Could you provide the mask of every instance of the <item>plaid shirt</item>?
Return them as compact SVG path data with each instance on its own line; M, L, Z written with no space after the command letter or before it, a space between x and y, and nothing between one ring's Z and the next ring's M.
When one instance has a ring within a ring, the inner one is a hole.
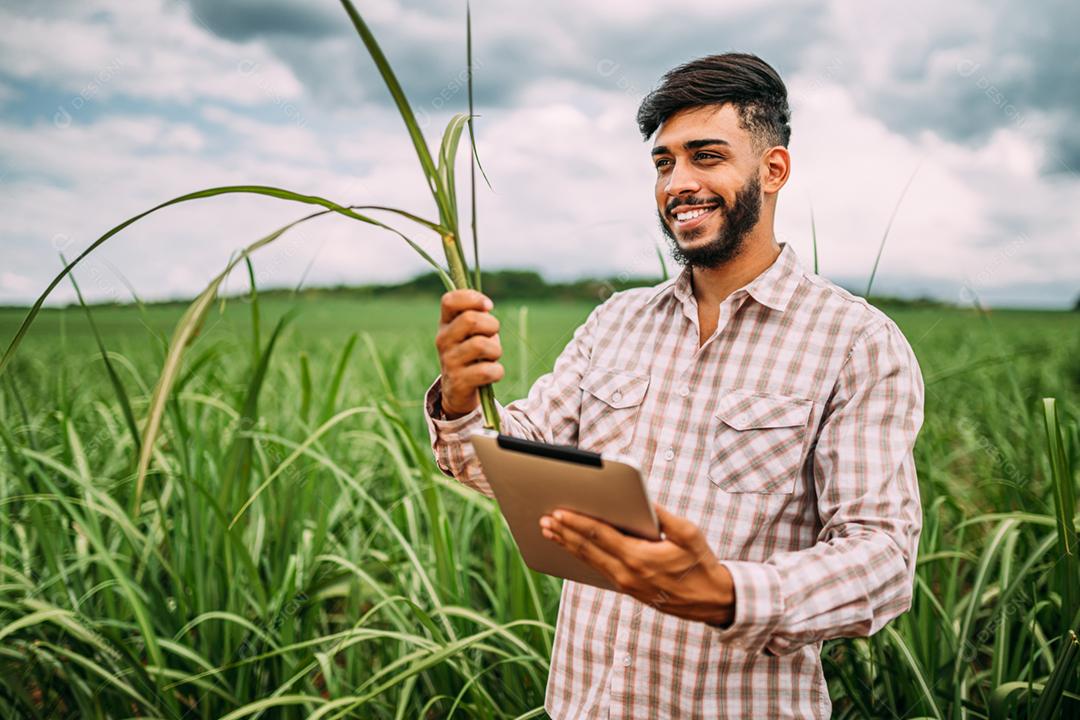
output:
M545 704L553 718L828 718L832 709L819 655L824 638L871 635L909 607L922 516L912 449L923 418L923 384L916 358L896 325L881 312L820 277L802 270L791 246L784 245L775 263L720 304L717 331L699 348L698 316L689 269L659 285L616 293L591 313L555 362L553 371L538 378L527 397L499 407L503 433L558 444L570 444L632 461L641 469L651 498L698 525L734 580L736 605L733 623L724 629L668 615L629 596L569 581L563 583ZM450 421L439 419L439 378L424 396L433 451L442 471L488 496L492 494L467 437L483 425L480 410Z

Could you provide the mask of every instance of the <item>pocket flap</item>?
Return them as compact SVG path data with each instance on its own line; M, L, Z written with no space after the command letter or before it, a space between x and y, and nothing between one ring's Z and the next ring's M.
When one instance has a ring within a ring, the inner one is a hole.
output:
M649 384L650 376L622 370L595 367L586 371L578 387L597 397L614 408L623 408L639 405L643 400Z
M721 392L715 416L734 429L739 430L801 426L806 424L814 402L808 399L742 390L727 390Z

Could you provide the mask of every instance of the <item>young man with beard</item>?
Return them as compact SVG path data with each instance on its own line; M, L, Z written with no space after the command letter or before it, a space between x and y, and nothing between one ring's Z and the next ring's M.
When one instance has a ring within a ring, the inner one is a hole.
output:
M611 578L619 593L564 581L544 708L555 718L827 718L832 711L819 657L823 639L871 635L910 606L921 515L912 448L923 418L923 385L917 361L896 325L872 306L801 267L791 246L776 243L773 228L777 198L791 171L789 112L785 85L772 67L752 54L725 54L702 58L673 69L641 105L637 119L656 168L655 200L661 227L683 269L677 277L656 286L617 293L592 312L547 374L537 380L526 398L498 407L505 434L627 457L641 467L665 537L656 543L627 536L605 523L563 509L541 519L544 535ZM442 371L425 396L433 451L444 472L486 495L492 494L467 438L483 425L476 388L503 378L497 322L489 299L471 290L445 294L437 339Z

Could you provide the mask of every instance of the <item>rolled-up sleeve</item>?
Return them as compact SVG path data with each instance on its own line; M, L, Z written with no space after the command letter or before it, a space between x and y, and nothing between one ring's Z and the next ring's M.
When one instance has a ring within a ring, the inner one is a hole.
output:
M764 562L724 562L735 583L735 616L727 627L711 626L717 638L749 651L781 655L813 642L836 637L868 637L910 607L918 542L922 524L921 507L912 449L923 421L924 387L918 363L905 338L890 320L865 331L853 344L825 411L812 458L819 516L822 524L816 544L804 550L776 553Z
M504 405L496 400L502 433L516 437L556 444L577 444L581 396L580 381L590 361L602 304L592 311L585 322L576 329L571 340L556 359L553 370L536 379L527 396ZM426 391L424 400L425 414L432 450L440 470L445 474L489 497L493 494L471 445L468 438L483 427L484 419L479 407L464 416L450 420L440 419L437 412L441 398L441 374Z

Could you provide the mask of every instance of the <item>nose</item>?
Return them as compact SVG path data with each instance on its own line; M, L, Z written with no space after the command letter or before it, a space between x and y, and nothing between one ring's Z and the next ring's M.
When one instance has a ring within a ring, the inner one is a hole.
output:
M669 176L665 191L669 195L675 197L687 194L694 194L700 192L701 186L693 173L693 168L676 160Z

